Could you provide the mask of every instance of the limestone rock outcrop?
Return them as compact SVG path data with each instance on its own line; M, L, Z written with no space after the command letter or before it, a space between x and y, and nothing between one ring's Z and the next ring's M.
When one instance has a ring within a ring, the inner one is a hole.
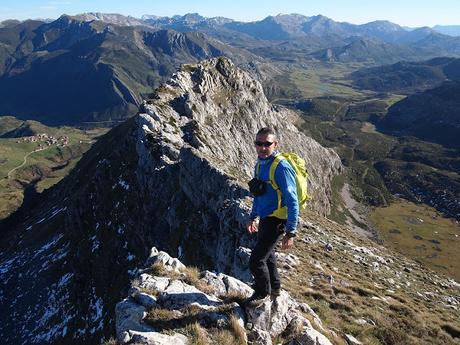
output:
M251 201L247 187L256 157L253 141L255 132L262 126L272 126L279 134L282 151L296 151L305 158L310 175L311 208L321 214L329 213L331 200L330 178L342 171L340 159L334 151L322 147L312 139L299 132L293 124L298 117L295 113L270 104L265 97L260 84L226 58L216 58L194 65L185 65L144 104L139 114L109 132L90 149L66 178L41 196L40 202L27 208L26 217L19 214L8 226L11 230L0 253L0 298L15 302L6 305L0 316L0 333L6 334L6 343L30 343L43 341L99 343L113 334L115 304L125 296L130 281L155 246L179 258L182 262L242 278L246 248L250 248L254 239L244 231ZM136 303L154 305L156 296L137 295ZM145 278L145 283L159 287L170 282ZM128 310L127 315L132 312L141 321L142 310ZM25 294L19 299L19 291Z
M289 333L287 344L313 344L328 345L332 344L327 337L313 328L309 320L304 317L302 311L312 310L296 302L285 290L274 301L268 300L258 306L250 306L244 303L244 299L250 296L253 291L249 286L233 277L221 273L217 274L209 271L202 272L198 281L204 283L207 293L183 281L188 278L184 268L177 269L173 262L178 262L163 251L154 256L147 263L160 264L165 268L165 272L176 272L176 276L172 278L141 273L134 281L129 296L116 305L116 326L117 340L123 344L144 344L149 345L166 344L187 344L192 341L179 332L194 322L204 329L224 329L229 327L231 317L235 318L243 336L242 342L257 345L265 345L272 344L272 339ZM239 303L227 299L239 296ZM317 318L316 314L311 311L311 316ZM158 297L147 295L145 291ZM148 267L141 271L150 271ZM165 320L165 309L168 315ZM166 330L168 334L161 333Z

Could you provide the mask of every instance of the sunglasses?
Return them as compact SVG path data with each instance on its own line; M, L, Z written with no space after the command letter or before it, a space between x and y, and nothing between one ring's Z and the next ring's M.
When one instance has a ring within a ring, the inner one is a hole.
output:
M266 142L256 141L254 142L256 146L260 146L269 147L274 143L272 142L268 142L268 141Z

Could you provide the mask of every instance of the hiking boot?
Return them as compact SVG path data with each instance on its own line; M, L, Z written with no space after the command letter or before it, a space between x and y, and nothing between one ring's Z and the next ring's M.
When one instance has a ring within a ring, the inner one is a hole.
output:
M281 292L281 289L272 289L270 296L272 301L276 299L276 298L280 296Z
M244 304L248 307L257 307L261 305L265 302L268 301L268 296L270 295L264 295L256 293L255 293L247 299Z

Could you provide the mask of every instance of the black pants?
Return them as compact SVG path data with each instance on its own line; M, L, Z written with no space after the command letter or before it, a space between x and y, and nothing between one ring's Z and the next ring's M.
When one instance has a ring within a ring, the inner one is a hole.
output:
M284 226L286 221L273 217L267 217L260 220L258 231L258 240L256 245L251 254L250 261L250 269L255 281L254 289L256 294L264 296L270 294L272 290L276 290L280 289L280 281L279 274L277 269L275 253L275 248L278 242L284 233Z

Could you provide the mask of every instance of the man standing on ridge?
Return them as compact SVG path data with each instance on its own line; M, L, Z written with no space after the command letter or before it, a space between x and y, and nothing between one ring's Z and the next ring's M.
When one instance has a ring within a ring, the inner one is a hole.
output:
M274 178L279 190L275 189L270 180L270 169L275 157L279 154L277 138L272 128L264 127L257 132L255 144L258 157L255 169L255 178L249 182L250 189L254 197L252 209L247 227L249 233L258 233L258 240L250 258L250 269L255 281L254 288L254 293L249 299L249 304L256 305L264 301L268 295L273 299L279 296L281 287L279 274L277 268L275 254L275 248L278 241L282 238L282 249L292 248L297 226L299 209L295 176L295 172L291 165L285 160L281 160L274 171ZM261 219L257 225L257 217Z

